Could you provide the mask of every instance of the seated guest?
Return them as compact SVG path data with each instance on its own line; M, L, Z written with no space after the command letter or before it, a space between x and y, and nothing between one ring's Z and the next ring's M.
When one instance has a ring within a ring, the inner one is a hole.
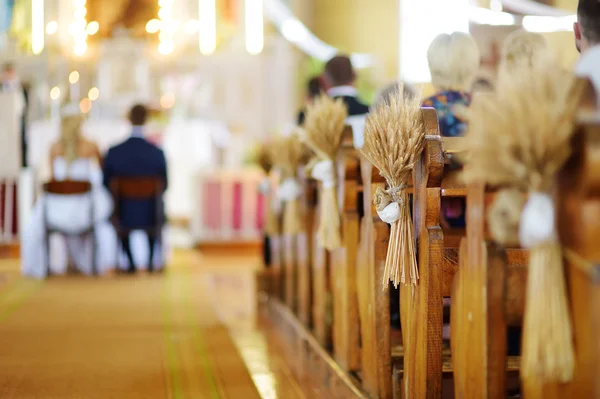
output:
M353 67L350 58L342 55L338 55L330 60L325 66L324 77L324 84L328 88L327 95L334 98L341 98L347 107L349 119L345 122L352 127L353 133L353 140L355 148L361 148L363 144L363 139L366 115L369 111L369 107L358 99L358 93L355 87L356 75Z
M480 55L476 44L472 36L466 33L456 32L450 34L440 34L433 41L429 47L427 55L433 85L438 93L424 100L423 106L436 108L441 136L451 137L464 136L467 125L463 116L471 101L471 95L467 90L471 87L480 64ZM442 226L446 228L455 227L460 228L465 226L466 202L461 198L445 198L442 204Z
M596 0L579 0L577 11L577 15L578 21L574 23L574 31L577 50L582 53L588 50L589 48L600 44L600 1Z
M374 103L371 108L375 108L388 102L391 97L396 95L402 86L403 93L405 98L412 99L416 97L416 93L414 88L406 83L403 84L395 82L382 89L377 96Z
M358 98L358 92L355 87L356 75L353 67L350 58L342 55L338 55L326 63L324 74L324 80L328 88L327 93L330 97L337 98L342 98L348 109L348 116L363 115L369 113L369 107L361 102Z
M144 127L149 113L144 105L135 105L129 113L129 119L132 125L132 134L126 141L109 149L104 161L104 185L109 188L112 179L123 177L157 177L164 180L164 188L167 188L167 168L166 161L163 151L145 139ZM155 224L156 212L154 199L123 200L116 204L119 208L119 218L118 223L121 227L131 229L139 229L148 228ZM133 235L122 238L122 245L129 263L127 271L131 273L135 272L136 266L135 260L142 258L143 248L131 244L135 239ZM149 233L147 239L148 244L147 249L148 270L153 271L154 267L162 264L162 256L154 257L154 253L163 250L157 247L157 237ZM159 211L164 212L164 208Z
M523 68L529 68L538 65L543 65L556 62L552 50L544 36L540 34L520 29L513 32L506 37L503 43L501 53L501 58L499 68L499 79L510 78L511 74L516 70Z
M116 255L116 238L114 230L109 220L113 209L111 196L102 185L101 160L100 153L96 144L84 138L81 133L83 118L77 111L71 110L62 118L60 138L50 149L50 158L52 179L60 181L65 180L90 181L92 187L91 194L62 195L58 194L44 194L37 200L26 228L21 239L22 274L37 278L46 278L48 260L51 273L58 274L66 272L69 261L79 271L85 274L92 274L92 239L75 236L65 237L52 236L46 241L45 226L71 234L83 232L93 226L96 246L95 259L98 272L102 273L113 267ZM92 202L94 213L91 221L90 208Z
M471 102L471 95L467 90L471 87L480 64L480 57L478 48L472 36L466 33L455 32L451 34L440 34L433 41L429 47L427 53L432 83L436 90L436 94L423 101L423 106L435 108L437 112L442 136L453 137L465 135L466 123L454 111L458 109L462 115L464 108L469 106Z
M303 125L305 118L305 109L307 105L312 103L322 92L321 78L317 77L314 77L308 81L307 94L305 100L305 107L299 112L297 122L298 125Z

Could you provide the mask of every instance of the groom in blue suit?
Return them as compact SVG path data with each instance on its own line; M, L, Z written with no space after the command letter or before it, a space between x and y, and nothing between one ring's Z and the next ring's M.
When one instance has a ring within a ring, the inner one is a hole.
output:
M130 110L129 119L132 125L132 132L130 137L122 143L110 148L104 160L103 171L104 184L110 191L110 183L112 179L122 177L158 177L163 179L165 191L167 186L167 168L166 161L163 151L144 138L144 127L149 113L144 105L136 105ZM119 208L119 225L125 228L134 229L148 228L155 224L156 212L154 199L149 199L123 200L116 204ZM128 271L132 273L136 270L128 237L124 237L121 242L129 262ZM157 237L150 233L148 237L149 251L149 272L153 269L152 258Z

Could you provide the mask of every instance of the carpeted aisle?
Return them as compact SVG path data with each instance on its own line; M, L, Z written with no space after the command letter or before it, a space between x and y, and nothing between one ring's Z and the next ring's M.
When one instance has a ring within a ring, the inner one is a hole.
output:
M259 397L246 368L224 327L219 323L207 297L206 280L200 268L193 266L190 254L179 253L167 273L160 275L119 276L96 279L81 277L60 277L41 282L16 278L15 265L9 268L3 260L0 266L0 398L21 399L151 399L155 398L192 399L240 398L251 399Z

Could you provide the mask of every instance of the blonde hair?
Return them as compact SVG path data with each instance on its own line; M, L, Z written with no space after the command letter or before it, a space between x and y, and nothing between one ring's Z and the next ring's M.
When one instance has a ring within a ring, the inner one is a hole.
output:
M540 34L519 29L513 32L506 37L503 43L501 54L500 71L504 73L524 67L529 68L536 66L540 66L550 61L552 57L552 51L545 37Z
M70 164L77 159L78 153L77 154L78 145L81 135L81 127L84 119L79 115L62 116L61 123L61 129L60 142L62 145L64 152L64 157L67 163Z
M480 55L478 47L474 39L470 34L461 32L455 32L451 34L441 34L435 37L428 49L427 56L432 79L432 84L437 88L443 90L468 90L480 66Z

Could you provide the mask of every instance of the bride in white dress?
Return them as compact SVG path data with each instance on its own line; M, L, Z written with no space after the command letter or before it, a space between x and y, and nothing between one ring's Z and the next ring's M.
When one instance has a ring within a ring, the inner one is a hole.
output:
M82 137L81 130L83 119L80 115L70 115L62 118L60 140L51 146L50 157L53 180L66 180L89 181L92 187L91 194L73 195L41 194L37 200L21 240L22 275L38 278L46 278L48 258L50 263L50 271L53 275L66 273L69 262L80 272L87 275L92 274L92 251L94 242L90 238L70 237L54 234L49 238L49 248L46 248L44 213L45 205L48 224L52 227L62 231L76 233L90 227L90 198L93 203L94 210L95 260L98 273L102 274L115 266L117 246L117 238L110 219L113 209L113 202L109 192L102 186L101 155L96 144ZM49 258L45 255L49 249Z

